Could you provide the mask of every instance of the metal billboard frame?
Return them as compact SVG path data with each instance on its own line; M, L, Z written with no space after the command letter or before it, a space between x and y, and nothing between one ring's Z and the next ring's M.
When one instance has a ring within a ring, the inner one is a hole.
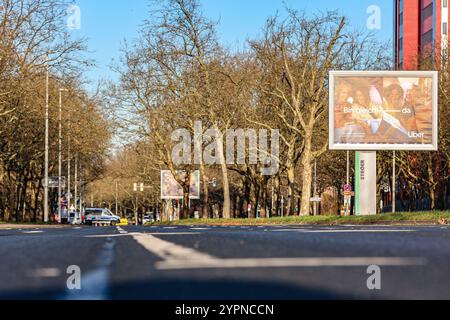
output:
M160 177L160 185L161 183L160 191L160 195L162 200L178 200L183 199L183 196L179 197L175 196L171 196L165 197L163 195L163 190L162 186L163 176L164 172L168 172L173 176L170 170L161 170ZM197 180L199 184L199 197L190 196L192 195L190 193L189 195L189 199L194 200L199 200L200 198L201 187L200 184L201 184L200 177L200 170L196 170L191 172L191 177L195 175L196 177L197 175Z
M330 71L329 76L329 150L344 150L367 151L377 151L381 150L398 151L438 151L438 71ZM368 144L348 143L334 143L335 126L334 111L334 104L335 82L336 77L360 78L371 77L411 78L431 78L433 81L433 87L432 124L433 128L432 133L432 144L388 144L372 143Z

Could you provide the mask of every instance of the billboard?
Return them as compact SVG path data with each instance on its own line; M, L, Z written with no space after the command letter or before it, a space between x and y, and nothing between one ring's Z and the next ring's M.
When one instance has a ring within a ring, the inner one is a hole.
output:
M330 150L421 150L436 151L438 146L438 73L432 71L330 71L329 138Z
M170 170L161 170L161 199L183 199L183 190L180 184L176 180L172 174ZM192 171L190 178L190 199L200 199L200 171ZM186 173L187 172L181 171L177 171L177 174L183 179Z

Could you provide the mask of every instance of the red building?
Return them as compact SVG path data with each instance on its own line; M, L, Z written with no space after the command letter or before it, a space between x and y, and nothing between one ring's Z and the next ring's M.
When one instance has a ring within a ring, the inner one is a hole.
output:
M395 62L398 69L410 70L417 68L417 60L420 54L427 55L434 53L439 57L439 51L442 51L448 59L449 36L449 0L394 0L394 19L395 23L394 28L394 40Z

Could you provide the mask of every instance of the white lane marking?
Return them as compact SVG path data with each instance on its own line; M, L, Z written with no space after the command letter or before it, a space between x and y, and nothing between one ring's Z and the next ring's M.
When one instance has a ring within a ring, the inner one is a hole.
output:
M135 234L142 234L140 233L125 233L123 234L116 234L110 235L112 234L94 235L88 235L84 237L87 238L105 238L112 237L110 238L116 237L120 237L131 236ZM202 233L196 232L162 232L160 233L143 233L143 234L163 236L166 235L198 235Z
M122 234L128 234L128 232L124 230L124 229L119 226L116 227L119 233Z
M177 227L163 227L163 229L177 229Z
M190 230L210 230L210 228L203 228L197 227L199 228L190 228Z
M125 237L130 235L128 234L103 234L101 235L87 235L83 237L88 238L107 238L112 237L110 238L121 237Z
M72 230L76 230L83 229L81 227L73 227Z
M114 251L115 243L112 239L108 239L102 248L98 256L97 257L94 269L85 274L81 273L81 290L70 291L68 288L62 300L108 300L108 284L110 277L110 270L114 257Z
M24 234L34 234L43 233L43 231L23 231Z
M221 259L199 260L188 260L184 259L178 260L173 259L157 262L155 266L157 270L201 269L217 269L240 268L268 268L291 267L366 267L370 265L387 266L422 266L426 264L426 260L421 258L378 257L341 257L335 258L331 257L315 258L262 258L240 259Z
M62 274L61 273L60 269L56 268L40 268L35 270L31 273L32 278L33 277L40 278L47 278L58 277Z
M291 267L324 267L328 266L343 267L366 266L372 265L387 266L399 266L422 265L426 264L426 260L421 258L381 257L324 257L312 258L308 257L296 258L262 258L226 259L218 258L209 254L200 252L194 249L178 245L158 238L150 234L136 233L131 233L132 237L149 252L159 257L163 260L156 263L155 268L159 270L192 269L210 269L233 268L256 268Z
M166 261L168 260L187 261L196 261L205 262L217 259L216 258L208 254L200 252L190 248L181 246L158 238L150 234L134 233L132 235L134 239L148 251L156 255Z
M337 229L317 230L295 229L278 229L276 230L272 230L272 232L290 232L311 233L386 233L407 232L415 232L416 230L394 229L359 229L343 230Z

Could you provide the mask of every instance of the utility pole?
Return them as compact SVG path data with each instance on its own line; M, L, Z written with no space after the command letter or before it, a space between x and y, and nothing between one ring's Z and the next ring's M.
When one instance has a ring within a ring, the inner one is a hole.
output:
M78 177L78 154L75 158L75 167L74 178L75 182L74 191L75 207L75 211L78 211L77 196L78 198L78 185L77 181ZM80 211L81 213L81 210Z
M82 198L83 194L82 185L82 168L80 163L79 174L79 184L80 189L79 191L80 197L79 195L80 205L80 212L82 215L83 209L83 203Z
M349 185L350 183L350 151L347 151L347 160L346 177L346 184Z
M48 169L49 161L49 73L48 58L48 54L46 57L46 95L45 102L46 100L45 113L45 147L44 172L45 170L44 177L44 222L49 222L48 193L48 183L49 167Z
M134 213L135 221L135 225L138 226L138 196L136 192L135 212Z
M61 223L62 205L61 207L62 187L62 92L68 90L61 88L59 90L59 113L58 136L58 213L60 221ZM68 208L70 208L70 195L68 195ZM70 194L70 183L69 181L68 191ZM70 182L70 177L69 180Z
M118 183L116 180L115 185L115 214L118 215Z
M68 137L68 155L67 170L68 174L67 181L68 186L67 188L68 192L68 196L67 198L68 202L68 206L70 209L71 201L71 158L71 151L70 138L70 134L69 132L67 133ZM70 119L68 123L69 125L70 128ZM75 197L75 205L76 203L76 195ZM76 179L75 181L75 186L76 184Z
M314 162L314 198L317 198L317 159L315 159ZM313 208L314 212L314 216L316 216L318 212L318 202L314 201Z

